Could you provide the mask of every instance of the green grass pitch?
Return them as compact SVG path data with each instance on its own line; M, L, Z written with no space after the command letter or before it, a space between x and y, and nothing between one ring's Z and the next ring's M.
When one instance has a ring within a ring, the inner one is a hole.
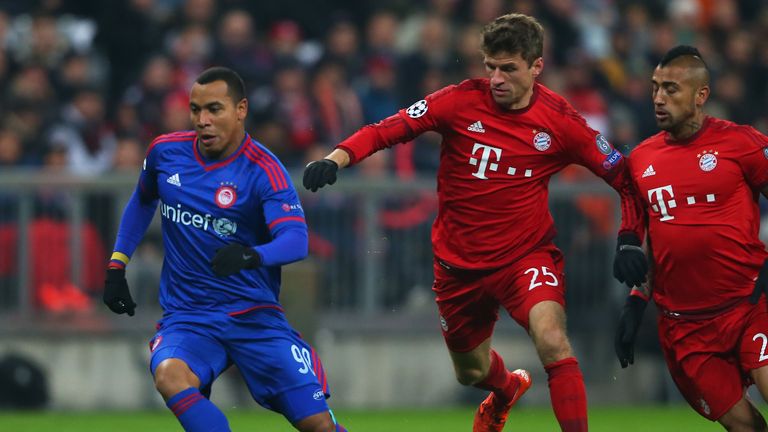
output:
M143 412L108 412L68 413L46 412L0 412L0 432L41 432L45 431L62 432L132 432L179 431L183 430L169 412L161 411ZM439 410L384 410L380 411L338 410L335 416L352 432L470 432L474 408L463 408ZM590 432L648 432L657 431L692 432L723 431L721 427L700 417L685 405L669 407L594 407L590 409ZM260 409L250 410L233 410L226 413L233 431L286 432L294 431L281 416ZM550 432L560 431L550 408L520 407L512 410L505 431Z

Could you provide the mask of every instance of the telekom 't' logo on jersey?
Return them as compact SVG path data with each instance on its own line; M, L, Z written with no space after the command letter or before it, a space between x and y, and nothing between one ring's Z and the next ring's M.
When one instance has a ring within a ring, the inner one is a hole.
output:
M493 153L496 162L500 160L502 149L479 143L475 143L472 152L472 156L469 160L469 163L474 166L478 166L478 171L472 174L472 175L480 179L488 179L485 174L487 169L494 171L498 171L498 163L493 162L489 163L489 159ZM480 148L482 151L479 160L474 156Z
M671 185L668 185L648 190L648 201L654 204L650 205L655 212L658 212L663 216L658 220L665 221L674 219L674 216L669 215L668 210L676 207L676 202L674 199L674 193ZM670 198L667 202L665 199L665 192Z

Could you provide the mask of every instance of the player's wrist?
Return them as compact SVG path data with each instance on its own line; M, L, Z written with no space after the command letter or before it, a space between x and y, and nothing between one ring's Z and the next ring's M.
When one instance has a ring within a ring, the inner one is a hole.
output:
M634 287L630 292L629 297L639 299L647 303L648 302L650 298L649 294L645 291L636 287Z
M114 251L111 256L110 260L108 263L108 269L125 269L130 259L126 254L116 251Z
M254 269L259 267L263 261L259 251L254 248L248 247L246 245L244 256L243 254L244 260L244 268L249 269Z
M641 247L642 243L638 236L632 232L623 232L618 235L617 244L617 249L621 250L621 246L630 246Z

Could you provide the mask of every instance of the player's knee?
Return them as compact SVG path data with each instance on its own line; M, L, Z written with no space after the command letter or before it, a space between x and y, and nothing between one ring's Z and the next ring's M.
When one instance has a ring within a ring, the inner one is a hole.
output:
M166 400L186 389L192 387L196 387L200 384L191 378L195 376L190 377L192 374L184 363L179 364L178 362L164 361L156 368L154 377L155 387L157 390Z
M470 386L481 382L487 372L485 372L478 368L463 368L456 370L456 378L459 383L466 386Z

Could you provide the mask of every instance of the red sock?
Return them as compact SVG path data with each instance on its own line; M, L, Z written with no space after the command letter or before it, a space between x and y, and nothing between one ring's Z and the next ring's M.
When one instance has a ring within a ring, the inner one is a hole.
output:
M577 361L573 356L544 366L548 376L548 382L550 390L550 396L554 412L563 432L588 432L587 411L587 401L583 377Z
M520 383L518 378L506 369L502 358L495 350L490 351L491 360L488 374L484 380L474 385L476 387L494 392L500 398L507 401L512 399L519 387Z

